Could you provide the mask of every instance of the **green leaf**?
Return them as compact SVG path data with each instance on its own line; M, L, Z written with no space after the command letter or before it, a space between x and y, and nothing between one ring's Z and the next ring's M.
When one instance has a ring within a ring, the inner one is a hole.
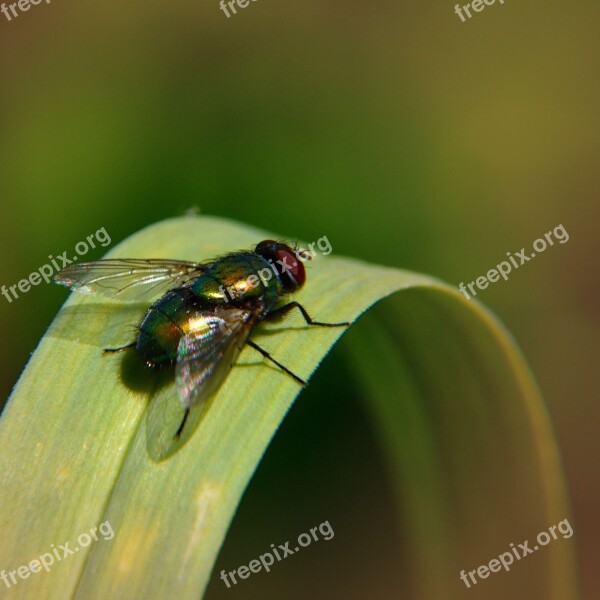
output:
M115 537L96 541L11 587L11 598L198 598L205 586L241 496L277 428L301 389L249 347L203 415L197 415L195 431L176 449L160 433L172 427L177 399L171 376L157 378L122 355L103 356L100 349L129 343L146 307L73 294L51 325L17 384L0 421L0 566L10 572L69 541L72 549L96 525L108 521ZM334 256L317 256L309 266L307 283L296 298L321 321L353 321L377 301L400 290L353 330L341 346L352 358L358 382L379 429L399 501L400 533L406 544L418 597L453 598L465 593L458 576L460 569L475 569L507 549L509 542L519 542L569 516L557 450L543 403L524 362L510 337L487 311L431 277ZM203 216L173 219L149 227L124 242L109 255L202 260L278 236L221 219ZM571 541L558 539L509 573L494 574L486 598L512 597L526 584L539 597L572 598L576 589ZM298 375L308 378L344 330L308 328L297 314L282 323L261 328L255 339Z

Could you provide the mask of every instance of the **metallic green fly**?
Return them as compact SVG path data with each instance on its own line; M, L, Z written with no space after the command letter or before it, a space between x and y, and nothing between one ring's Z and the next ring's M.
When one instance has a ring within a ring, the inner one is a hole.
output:
M254 327L262 321L279 319L296 307L310 326L341 327L350 323L325 323L314 321L300 303L288 300L288 296L299 290L305 282L306 274L302 260L307 257L285 243L265 239L251 251L237 251L204 263L156 259L108 259L70 265L55 275L55 281L77 292L100 295L123 300L149 300L164 294L150 306L140 324L136 341L121 348L105 349L105 352L118 352L133 348L141 355L147 366L152 368L175 364L176 383L184 414L175 437L180 438L191 408L203 405L221 386L245 344L249 345L302 385L306 383L249 338Z

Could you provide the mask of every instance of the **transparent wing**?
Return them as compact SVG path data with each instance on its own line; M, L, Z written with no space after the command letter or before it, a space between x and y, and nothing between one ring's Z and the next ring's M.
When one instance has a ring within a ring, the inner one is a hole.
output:
M203 273L209 264L163 259L107 259L93 262L85 262L68 266L55 275L55 281L79 293L95 294L127 301L150 299L162 294L168 290L183 285Z
M210 313L201 313L192 320L192 331L180 340L176 368L176 378L180 399L184 408L202 405L220 387L236 360L252 328L255 318L254 312L247 310L223 307Z

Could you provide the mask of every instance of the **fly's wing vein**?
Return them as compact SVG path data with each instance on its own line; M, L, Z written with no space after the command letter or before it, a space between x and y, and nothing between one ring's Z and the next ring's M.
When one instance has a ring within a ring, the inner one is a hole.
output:
M55 281L77 292L104 296L127 301L145 300L157 297L170 289L182 286L202 274L209 267L208 263L198 263L165 259L106 259L104 260L74 264L62 269L55 277Z
M193 330L180 340L176 368L176 380L181 402L184 408L202 405L213 395L224 381L245 343L255 319L253 312L248 310L229 308L221 308L209 313L201 313L194 321Z

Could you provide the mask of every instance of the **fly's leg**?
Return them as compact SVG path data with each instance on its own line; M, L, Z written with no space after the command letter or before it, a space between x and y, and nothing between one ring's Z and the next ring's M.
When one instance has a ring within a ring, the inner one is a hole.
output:
M137 343L136 342L132 342L132 343L122 347L116 348L107 348L103 350L103 353L107 354L112 353L116 353L124 351L133 348L135 348Z
M189 407L185 409L185 412L181 423L176 433L175 434L174 438L180 438L182 432L187 420L190 413L190 409Z
M279 320L296 307L301 312L307 324L312 326L329 327L346 327L351 324L347 322L337 323L326 323L313 320L307 311L300 303L293 301L269 313L264 320ZM246 343L256 350L266 358L276 365L300 384L306 387L307 383L275 359L265 350L249 339Z
M107 348L103 349L103 353L109 354L110 353L118 353L136 347L136 342L132 342L132 343L121 347L115 348Z
M302 386L307 386L307 382L306 382L296 375L290 370L271 356L270 353L265 350L252 341L248 340L246 343L250 346L256 350L263 356L272 362L290 376Z
M307 324L312 326L329 327L346 327L350 325L350 322L334 323L326 323L313 320L303 306L299 302L293 301L271 312L266 316L266 320L272 319L276 320L284 316L296 307L301 312Z

